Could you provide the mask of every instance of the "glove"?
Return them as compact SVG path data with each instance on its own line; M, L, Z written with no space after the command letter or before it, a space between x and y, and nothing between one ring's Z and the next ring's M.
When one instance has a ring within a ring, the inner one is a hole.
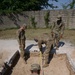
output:
M53 34L55 33L51 32L52 38L53 36Z
M50 32L53 33L53 32L54 31Z
M60 38L60 39L63 38L61 33Z

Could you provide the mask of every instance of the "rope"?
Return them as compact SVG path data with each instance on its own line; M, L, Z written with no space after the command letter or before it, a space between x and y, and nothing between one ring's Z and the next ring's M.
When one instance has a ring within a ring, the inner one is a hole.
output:
M44 71L43 66L42 54L40 50L40 56L39 63L41 66L42 71L42 75L44 75Z
M42 54L40 50L40 52L39 63L41 66L42 68Z

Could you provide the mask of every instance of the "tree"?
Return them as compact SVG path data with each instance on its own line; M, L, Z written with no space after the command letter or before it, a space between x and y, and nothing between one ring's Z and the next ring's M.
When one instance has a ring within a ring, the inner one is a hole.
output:
M74 9L75 7L75 0L72 0L67 4L68 3L62 4L63 9Z
M50 14L49 13L51 12L48 11L45 15L44 17L46 28L50 27L49 26L49 18Z
M70 8L71 9L75 8L75 0L71 0L73 1L69 4L68 5Z
M65 4L67 3L63 4L62 5L63 9L67 9L69 7Z
M52 4L50 4L49 5L49 0L0 0L0 11L6 12L10 12L21 11L28 11L35 10L39 10L50 7L51 8L55 8L57 7ZM54 1L58 2L58 0L50 0L50 1Z
M37 22L35 22L35 17L32 17L31 15L31 23L34 29L35 28L36 30L36 26Z

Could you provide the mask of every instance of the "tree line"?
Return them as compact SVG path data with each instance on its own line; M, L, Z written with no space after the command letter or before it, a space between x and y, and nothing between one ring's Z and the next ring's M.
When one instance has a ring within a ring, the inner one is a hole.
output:
M12 13L12 12L21 12L21 11L37 11L37 10L41 10L46 8L47 9L47 8L52 8L53 10L54 8L58 8L58 6L54 6L54 4L53 3L50 3L52 1L53 2L55 1L55 2L58 2L59 0L0 0L0 13ZM63 7L63 9L74 9L75 8L75 0L71 0L68 4L66 3L61 5ZM50 1L50 2L49 1Z
M49 1L49 0L4 0L0 0L0 13L8 13L15 12L28 11L33 11L31 10L36 11L34 10L38 11L36 10L41 10L45 8L48 8L49 7L53 9L53 8L57 8L57 6L55 6L51 3L50 5ZM50 0L51 1L59 2L58 1L58 0Z

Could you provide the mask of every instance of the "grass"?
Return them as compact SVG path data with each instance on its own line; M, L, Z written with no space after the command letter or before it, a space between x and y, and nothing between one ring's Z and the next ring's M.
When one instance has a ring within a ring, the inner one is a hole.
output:
M49 33L50 35L50 29L27 29L26 32L26 38L29 40L33 40L35 36L39 36L43 33ZM13 29L9 30L4 30L0 31L0 39L17 39L17 34L16 36L17 29ZM63 39L68 40L72 43L75 44L75 30L65 30L64 34Z
M26 38L31 40L36 36L38 36L42 34L43 33L50 33L50 29L27 29L26 32ZM16 39L17 38L17 34L16 33L18 29L12 29L10 30L6 30L0 31L0 39Z
M75 30L65 30L64 37L65 40L69 40L71 43L75 44Z

